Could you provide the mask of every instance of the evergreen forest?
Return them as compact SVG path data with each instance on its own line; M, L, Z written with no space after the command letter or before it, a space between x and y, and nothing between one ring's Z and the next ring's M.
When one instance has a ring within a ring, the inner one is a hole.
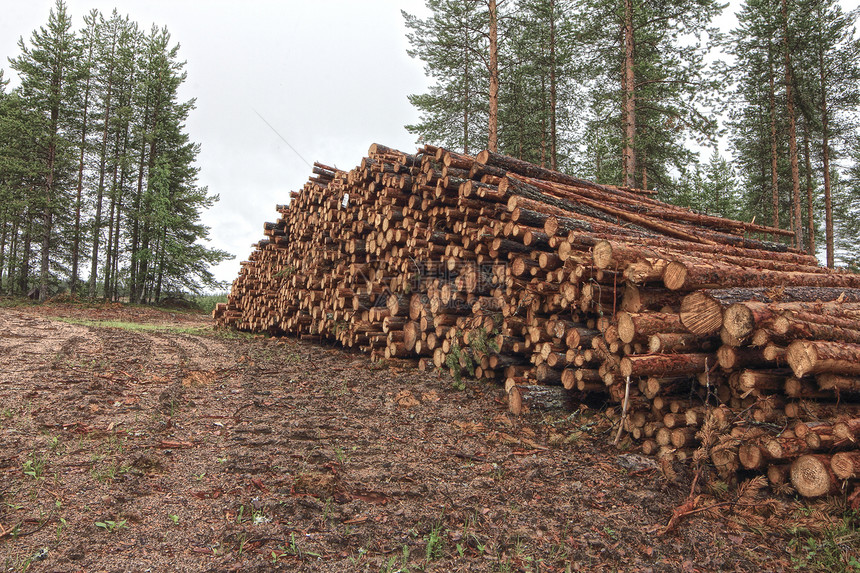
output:
M196 102L181 100L178 93L186 77L178 47L166 28L142 29L136 22L114 10L109 16L94 9L83 16L83 26L77 30L63 0L57 0L45 25L19 41L19 54L7 62L21 82L12 90L0 69L0 294L37 296L42 299L65 290L89 298L151 302L172 294L220 288L208 267L231 256L203 245L209 230L201 221L201 212L219 199L198 184L195 161L200 149L185 131L185 121Z
M486 148L602 183L656 191L660 199L712 214L794 230L793 246L815 253L826 265L860 269L860 42L855 31L858 11L846 11L838 0L744 0L735 5L735 27L723 30L718 24L729 5L707 0L425 0L429 16L421 17L403 12L411 56L422 61L431 84L427 92L408 96L421 118L407 128L422 143L433 143L472 154Z

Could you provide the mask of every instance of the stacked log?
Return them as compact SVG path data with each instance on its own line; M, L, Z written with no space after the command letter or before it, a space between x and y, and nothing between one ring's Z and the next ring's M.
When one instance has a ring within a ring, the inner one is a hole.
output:
M773 239L792 236L789 231L715 217L663 203L637 190L599 185L485 150L474 157L427 145L412 155L374 144L359 166L347 173L317 162L311 178L287 205L278 205L279 220L264 225L264 236L242 267L228 300L213 311L218 324L248 331L295 335L311 341L330 340L382 359L426 369L441 368L503 383L516 413L538 405L567 404L572 393L586 394L614 405L619 427L647 451L686 460L698 449L708 455L723 479L732 480L740 469L765 473L781 489L789 481L802 495L826 495L857 481L860 424L860 276L819 267L814 257Z

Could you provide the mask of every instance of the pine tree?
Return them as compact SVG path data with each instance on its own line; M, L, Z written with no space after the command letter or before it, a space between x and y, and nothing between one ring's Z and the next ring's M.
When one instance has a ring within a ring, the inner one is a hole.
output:
M30 205L39 216L41 241L39 291L40 300L46 299L51 278L50 272L55 213L67 213L69 184L74 163L73 142L68 139L68 129L75 111L71 106L75 84L69 77L74 72L78 55L71 19L62 0L57 0L55 7L50 12L47 26L32 34L29 47L23 39L19 40L21 56L10 60L11 67L18 72L21 79L20 91L28 107L41 115L39 152L42 168L39 190Z
M731 139L744 190L744 218L748 220L755 218L767 222L774 227L789 226L790 220L781 218L791 210L783 207L791 192L784 187L789 180L788 143L784 136L788 131L785 108L784 85L778 78L777 65L781 58L778 40L779 22L779 5L767 0L748 0L737 15L740 26L731 32L727 42L728 52L735 57L735 65L725 70L725 82L735 79L730 117Z
M575 115L570 111L580 97L578 88L576 62L572 43L571 0L522 0L506 18L504 29L506 50L501 55L503 64L501 68L503 90L500 105L500 147L505 153L555 169L559 168L560 159L569 157L573 152L571 141Z
M848 139L856 133L858 127L856 113L860 104L860 41L855 36L854 24L858 16L858 10L848 13L843 12L839 3L834 0L811 0L809 10L811 25L807 22L804 28L809 34L812 77L806 84L806 108L820 131L819 143L825 212L826 263L831 268L835 263L835 243L831 175L833 163L848 146Z
M87 154L90 147L88 138L90 134L88 130L91 110L93 75L96 60L98 10L93 10L88 14L84 16L85 27L80 31L80 54L76 79L82 87L77 91L80 114L80 125L76 126L80 132L76 195L74 205L75 218L72 234L71 273L69 279L69 287L72 293L76 292L79 275L79 262L81 257L82 235L81 222L83 203L84 179Z
M716 121L706 113L719 88L715 77L709 76L704 61L705 49L703 36L717 36L709 21L721 11L720 5L711 0L685 0L670 4L649 0L579 0L576 4L579 44L591 82L588 87L592 94L591 111L609 115L593 117L592 122L610 123L617 134L614 143L617 150L609 154L608 159L619 164L615 169L600 168L602 172L620 171L620 179L612 182L636 187L666 189L674 184L673 172L678 173L696 160L686 144L689 137L703 142L715 134Z
M489 111L489 75L487 71L489 62L485 55L489 50L489 38L481 32L489 26L489 19L477 0L427 0L426 4L432 15L424 20L402 11L408 32L407 37L412 47L407 53L424 61L426 75L435 80L428 93L410 95L409 100L421 113L420 123L405 126L409 132L418 135L420 141L432 142L469 153L484 147L488 141Z
M738 196L736 178L731 164L715 148L704 168L704 176L701 183L701 198L696 207L706 213L731 219L737 219L740 215L738 207Z

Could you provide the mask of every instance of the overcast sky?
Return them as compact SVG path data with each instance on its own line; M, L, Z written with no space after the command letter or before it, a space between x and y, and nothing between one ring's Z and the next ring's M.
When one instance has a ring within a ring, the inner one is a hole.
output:
M419 119L406 96L427 89L422 62L408 57L401 9L425 16L424 0L66 0L77 30L83 26L83 15L95 7L107 16L115 8L148 30L153 23L168 28L185 61L188 78L182 89L183 98L197 98L197 108L192 111L186 127L193 141L201 144L199 183L220 196L220 201L202 217L211 230L210 246L231 252L236 258L213 269L218 280L232 281L238 275L239 263L252 252L251 244L262 238L263 222L276 220L275 205L288 202L289 191L299 189L311 174L311 168L258 116L258 112L309 164L318 161L347 170L357 165L374 141L409 152L416 148L415 138L402 127ZM17 40L21 35L28 41L33 30L46 24L54 0L0 0L0 66L15 83L7 58L19 55ZM719 24L725 30L737 22L732 15L740 0L733 0ZM842 0L845 9L855 8L860 0Z
M283 0L279 1L175 0L66 0L77 30L83 26L83 15L95 7L108 17L114 7L147 30L154 23L168 28L185 64L188 77L181 93L184 99L195 97L198 103L186 126L192 140L201 144L199 184L220 195L220 201L202 217L211 230L209 246L229 251L237 257L214 268L217 279L231 281L238 275L239 263L251 253L251 245L263 237L263 222L276 220L275 204L287 203L289 191L300 189L312 171L259 117L258 112L309 164L318 161L347 170L356 166L374 141L410 152L416 148L415 138L402 127L418 119L406 96L426 90L422 61L410 59L400 9L424 15L424 0ZM19 55L18 37L28 41L34 29L46 25L54 0L0 0L0 66L16 83L7 58Z

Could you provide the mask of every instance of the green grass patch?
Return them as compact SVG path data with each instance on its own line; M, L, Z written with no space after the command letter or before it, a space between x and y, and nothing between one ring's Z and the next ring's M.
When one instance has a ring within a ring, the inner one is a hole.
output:
M860 512L854 511L845 514L839 522L828 527L821 533L813 535L809 531L800 528L792 530L793 538L788 544L788 548L795 570L849 573L847 572L860 573Z
M34 306L40 304L36 301L22 297L1 296L0 299L0 308L15 308L27 306Z
M217 329L210 326L190 326L143 323L115 320L93 320L64 317L48 317L49 319L70 324L99 328L111 328L132 331L142 331L205 336L228 340L249 340L257 337L255 333L242 332L231 329Z
M158 324L142 323L114 320L93 320L64 317L49 317L51 320L84 326L100 328L111 328L132 331L144 331L167 332L185 334L204 334L211 333L213 329L207 326L201 327L178 326Z

